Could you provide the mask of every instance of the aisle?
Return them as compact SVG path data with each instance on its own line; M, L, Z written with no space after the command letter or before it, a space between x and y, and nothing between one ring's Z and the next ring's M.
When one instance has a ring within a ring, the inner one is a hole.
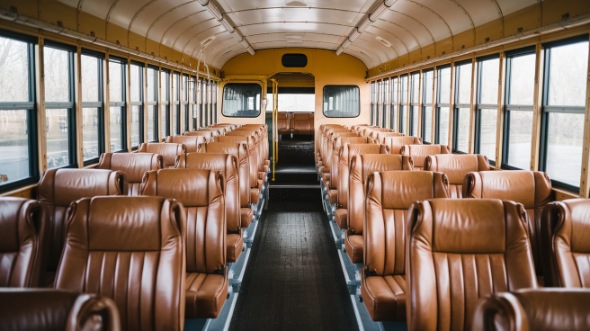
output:
M272 189L270 193L269 207L261 221L233 317L229 330L357 330L357 325L349 296L340 267L338 258L321 205L319 189L296 190L292 189Z

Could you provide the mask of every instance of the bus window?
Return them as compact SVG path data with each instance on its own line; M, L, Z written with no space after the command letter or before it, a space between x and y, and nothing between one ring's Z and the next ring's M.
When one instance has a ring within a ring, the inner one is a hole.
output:
M586 78L588 59L588 40L587 35L583 40L547 46L545 50L545 74L543 102L543 132L541 137L543 145L540 161L541 170L546 171L551 179L571 188L579 187L582 168L582 154L584 130L584 116L586 97Z
M256 117L260 115L261 107L261 97L262 89L260 85L252 83L229 83L224 86L223 94L222 115L229 117Z
M359 116L360 112L360 91L358 86L346 86L326 85L323 90L323 112L326 117L335 118L351 118Z

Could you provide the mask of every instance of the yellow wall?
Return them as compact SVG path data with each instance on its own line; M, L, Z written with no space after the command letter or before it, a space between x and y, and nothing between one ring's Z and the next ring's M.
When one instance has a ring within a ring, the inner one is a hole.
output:
M286 72L302 72L312 74L315 78L315 125L316 131L321 124L328 123L339 123L348 125L352 124L369 123L370 119L370 87L365 80L367 67L361 61L351 56L344 54L337 56L333 51L313 49L289 48L285 49L258 50L255 55L245 54L240 55L228 61L222 68L222 74L225 81L232 79L236 76L246 76L261 75L269 78L277 73ZM361 115L353 120L349 118L345 119L327 118L323 116L322 108L323 90L324 86L333 84L342 85L356 85L360 87ZM291 68L283 67L281 61L282 56L287 53L298 53L307 55L308 61L307 67L302 68ZM238 119L221 116L221 107L219 107L218 114L219 122L239 123ZM264 123L264 114L255 119L256 123ZM222 101L220 92L218 102L220 106ZM251 123L253 119L248 119Z

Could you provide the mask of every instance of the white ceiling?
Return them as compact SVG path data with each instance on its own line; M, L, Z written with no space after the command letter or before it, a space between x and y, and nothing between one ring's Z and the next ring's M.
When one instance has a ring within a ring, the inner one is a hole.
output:
M205 61L211 65L220 68L231 58L248 51L248 46L255 50L290 47L318 48L336 51L368 16L384 4L384 0L209 0L209 4L218 7L226 24L219 21L211 10L203 5L208 0L57 0L70 6L128 30L195 57L201 53ZM388 7L361 32L343 52L358 58L371 68L425 46L502 17L534 4L541 0L385 0ZM205 39L214 38L206 47L202 46ZM236 29L237 34L233 37L227 27ZM378 37L390 43L389 47L378 41ZM245 39L239 43L240 35Z

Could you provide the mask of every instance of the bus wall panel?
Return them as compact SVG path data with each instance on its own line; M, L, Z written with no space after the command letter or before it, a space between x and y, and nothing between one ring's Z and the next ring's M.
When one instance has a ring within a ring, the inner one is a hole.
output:
M504 26L501 20L496 20L489 23L480 26L476 28L476 39L475 44L478 45L486 44L486 43L502 39L504 36Z

